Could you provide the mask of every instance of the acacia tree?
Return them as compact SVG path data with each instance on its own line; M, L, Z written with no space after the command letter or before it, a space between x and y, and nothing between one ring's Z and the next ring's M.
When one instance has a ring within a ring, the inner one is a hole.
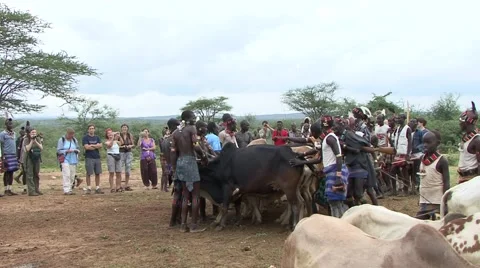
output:
M198 99L193 101L189 101L185 106L181 108L181 111L190 110L194 112L202 121L207 122L214 121L217 114L231 110L232 106L228 105L227 102L228 98L223 96L212 98L206 98L202 97Z
M404 111L404 109L402 108L397 104L386 99L392 94L392 92L388 92L388 93L382 95L378 95L373 93L373 97L372 98L366 105L370 110L372 114L376 112L377 111L385 109L388 114L388 112L393 113L400 113Z
M118 111L107 105L100 106L99 102L95 100L84 100L86 101L77 102L69 104L69 111L76 113L76 117L70 118L63 114L58 118L65 126L74 128L77 131L82 133L86 131L89 124L95 124L96 128L102 129L113 123L118 116Z
M456 120L461 112L460 107L458 103L459 95L454 93L445 93L432 105L429 112L431 117L436 119L445 121L450 120Z
M334 81L329 83L322 83L317 85L300 88L291 89L284 93L282 97L282 102L287 105L293 110L300 112L314 120L318 119L322 115L329 113L335 110L336 104L335 94L339 87Z
M78 76L97 76L96 70L79 61L65 52L51 53L44 52L38 48L40 42L37 36L50 28L50 24L27 12L10 9L6 4L0 4L0 55L1 59L0 78L0 108L20 112L37 112L43 109L44 105L33 104L28 102L29 95L34 92L40 93L42 97L51 96L63 99L67 103L79 100L75 95L77 90L76 85Z

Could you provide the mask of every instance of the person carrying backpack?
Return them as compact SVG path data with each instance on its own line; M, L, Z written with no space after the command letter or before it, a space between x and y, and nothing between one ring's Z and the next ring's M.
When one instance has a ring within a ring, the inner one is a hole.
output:
M72 191L75 180L77 180L77 188L83 180L76 178L76 169L78 162L78 153L80 152L77 140L74 136L76 132L71 128L67 128L66 135L61 137L58 141L57 146L57 158L60 164L63 180L63 189L65 195L71 195L75 194Z
M25 171L27 179L27 191L29 196L35 196L42 195L39 189L39 176L41 160L41 153L43 149L41 137L38 137L36 129L32 128L27 129L27 134L24 139L23 144L25 147L25 152L23 160Z

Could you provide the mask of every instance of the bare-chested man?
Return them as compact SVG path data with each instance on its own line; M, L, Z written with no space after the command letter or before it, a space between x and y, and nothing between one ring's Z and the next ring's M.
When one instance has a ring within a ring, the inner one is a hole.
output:
M478 120L478 113L475 106L475 102L472 102L472 107L461 114L460 119L460 127L463 133L462 141L460 144L460 155L458 169L457 171L459 175L458 183L462 183L471 179L476 176L480 175L480 133L476 128L476 124Z
M249 131L250 125L248 121L244 120L242 122L241 120L240 126L241 130L235 134L236 140L239 148L245 148L252 140L253 142L253 136Z
M206 160L206 155L201 148L198 141L197 132L195 125L196 116L193 112L188 110L181 113L182 125L173 134L171 151L172 169L175 175L175 179L179 180L182 184L182 197L181 232L185 232L189 231L186 224L187 220L188 206L188 201L190 193L192 194L192 223L190 227L190 232L195 232L204 231L204 229L200 230L197 225L199 208L200 177L195 154L196 151L201 158Z

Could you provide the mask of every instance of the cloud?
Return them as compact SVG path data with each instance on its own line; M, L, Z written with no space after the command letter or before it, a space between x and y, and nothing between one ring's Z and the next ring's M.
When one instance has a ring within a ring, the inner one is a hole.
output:
M138 0L100 1L86 0L78 3L55 0L6 0L7 5L28 10L52 23L53 28L43 35L44 49L51 51L66 50L103 73L101 79L81 78L79 86L80 92L98 99L103 103L119 108L121 116L146 116L175 114L184 103L199 96L228 96L236 114L257 113L278 113L291 112L280 101L280 94L288 89L323 82L336 81L342 88L340 97L347 96L366 101L374 91L379 94L393 91L395 100L408 100L426 108L443 92L456 92L462 94L462 101L475 96L480 82L480 36L477 30L480 20L476 13L480 5L477 1L467 0L460 3L440 2L431 0L392 2L376 0L330 2L308 0L297 3L271 0L257 1L248 0L236 3L217 0L195 1L156 1ZM56 100L45 99L49 106L42 115L55 115L60 113Z

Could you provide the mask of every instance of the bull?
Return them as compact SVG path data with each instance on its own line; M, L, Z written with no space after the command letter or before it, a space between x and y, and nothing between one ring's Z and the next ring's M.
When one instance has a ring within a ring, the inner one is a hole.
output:
M299 184L305 168L302 166L292 167L288 161L296 156L294 152L289 148L285 146L261 145L252 146L238 149L232 143L227 143L223 148L220 154L214 161L210 162L206 168L201 171L201 185L202 195L214 204L221 204L222 207L213 225L217 227L217 231L222 229L226 226L227 214L229 205L232 200L232 194L235 188L239 187L241 194L252 194L261 195L270 194L282 191L285 195L293 213L293 221L291 226L293 229L299 220L299 203L300 193ZM236 199L237 216L239 216L240 201Z

